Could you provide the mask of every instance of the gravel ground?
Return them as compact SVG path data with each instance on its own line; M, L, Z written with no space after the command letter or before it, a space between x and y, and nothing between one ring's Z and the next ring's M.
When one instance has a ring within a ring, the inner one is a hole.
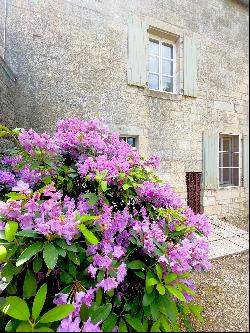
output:
M245 215L235 219L237 218L225 218L221 220L224 221L237 227L247 231L249 232L249 215Z
M197 287L197 295L196 302L204 307L204 315L205 319L203 323L197 322L194 323L195 330L199 332L249 332L249 252L243 252L245 253L212 260L213 265L208 274L195 274L195 280Z

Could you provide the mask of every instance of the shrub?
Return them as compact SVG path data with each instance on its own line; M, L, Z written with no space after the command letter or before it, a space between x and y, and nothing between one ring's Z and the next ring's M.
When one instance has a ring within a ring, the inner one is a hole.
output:
M195 215L192 210L183 206L178 196L156 176L153 170L159 166L159 158L155 156L145 160L116 134L110 134L101 121L97 120L84 121L77 119L58 121L55 135L39 134L32 130L0 128L0 136L9 137L17 145L2 157L0 167L0 235L1 285L2 297L0 301L1 311L10 318L5 331L88 332L112 331L125 332L153 332L180 331L182 326L192 330L189 320L191 314L202 320L202 308L193 301L195 286L192 280L192 271L203 271L209 269L207 236L210 231L210 223L204 215Z

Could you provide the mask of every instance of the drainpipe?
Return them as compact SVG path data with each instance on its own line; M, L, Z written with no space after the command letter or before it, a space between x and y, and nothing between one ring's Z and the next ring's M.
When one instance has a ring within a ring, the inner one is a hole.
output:
M4 3L4 23L3 38L3 53L2 57L3 59L5 58L6 42L6 35L7 19L7 0L5 0Z

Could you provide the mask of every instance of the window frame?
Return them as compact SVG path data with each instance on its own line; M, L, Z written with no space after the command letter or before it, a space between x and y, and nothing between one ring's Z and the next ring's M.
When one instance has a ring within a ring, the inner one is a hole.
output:
M176 43L171 40L166 38L162 38L152 34L149 34L149 44L151 40L159 43L159 54L158 56L154 55L151 55L149 51L148 52L148 88L150 91L154 91L163 93L172 94L176 94L177 90L176 83L176 66L177 68L176 59ZM173 61L173 74L172 76L164 74L162 74L162 64L163 60ZM172 77L173 79L173 90L174 91L170 92L163 90L162 79L164 77ZM154 56L159 58L159 73L154 72L150 71L149 65L150 57L151 56ZM167 44L172 46L173 48L173 59L166 58L162 56L162 44ZM159 75L159 89L154 89L150 88L149 83L149 76L150 74Z
M218 134L218 174L218 188L222 189L229 188L237 188L241 187L241 179L242 161L242 149L241 145L242 143L242 139L241 134L237 133L226 133L222 132ZM238 153L239 159L238 157L239 164L238 162L238 167L232 167L234 166L228 167L220 167L220 153L227 152L225 151L220 151L220 138L221 136L228 137L238 136L239 143L238 148L238 152L234 152L237 153ZM228 184L230 185L221 185L220 182L220 169L224 169L222 168L237 169L238 169L238 185Z

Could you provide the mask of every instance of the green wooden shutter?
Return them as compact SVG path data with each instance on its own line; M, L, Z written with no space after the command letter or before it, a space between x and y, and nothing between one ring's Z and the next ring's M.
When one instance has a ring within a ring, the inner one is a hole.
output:
M194 39L187 36L185 36L184 39L184 95L188 96L197 97L197 48L196 43Z
M249 136L247 135L243 137L243 175L244 187L248 188L249 186Z
M148 26L143 20L139 18L134 16L130 16L128 24L128 84L133 85L139 86L146 87L147 81L147 52L149 40L148 37Z
M209 130L204 132L203 133L203 185L204 189L217 189L218 187L219 165L218 161L219 147L219 143L218 132L212 131L214 130Z

